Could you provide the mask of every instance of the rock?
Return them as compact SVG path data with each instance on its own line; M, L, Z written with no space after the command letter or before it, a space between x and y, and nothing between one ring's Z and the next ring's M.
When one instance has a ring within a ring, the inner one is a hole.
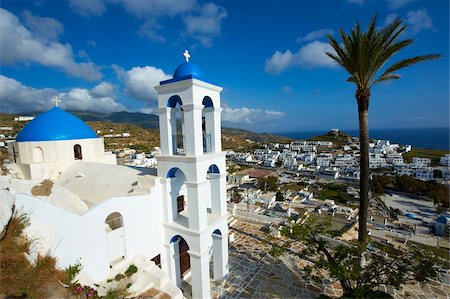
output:
M5 229L10 220L12 216L14 211L15 195L12 194L8 191L4 190L0 190L0 240L4 235L6 231Z

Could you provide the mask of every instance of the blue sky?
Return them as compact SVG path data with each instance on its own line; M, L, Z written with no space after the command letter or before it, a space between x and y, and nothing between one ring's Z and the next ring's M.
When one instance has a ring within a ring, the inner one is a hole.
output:
M445 0L409 0L255 1L225 1L203 2L192 0L74 0L67 1L45 0L3 0L1 4L0 29L0 112L19 112L49 109L53 105L51 98L57 94L62 100L61 108L106 112L127 110L153 113L156 106L156 93L153 88L159 81L170 78L177 66L184 61L182 53L187 48L191 54L191 61L200 66L206 79L222 86L223 125L263 132L323 130L331 128L354 129L358 127L354 87L346 82L347 74L333 63L323 52L329 49L325 33L338 38L337 30L342 27L347 33L357 19L365 28L372 15L377 14L379 27L396 17L401 17L409 27L403 37L416 39L416 43L394 57L394 60L422 54L443 53L443 59L420 64L400 72L401 79L376 86L372 91L369 119L372 128L449 127L449 2Z

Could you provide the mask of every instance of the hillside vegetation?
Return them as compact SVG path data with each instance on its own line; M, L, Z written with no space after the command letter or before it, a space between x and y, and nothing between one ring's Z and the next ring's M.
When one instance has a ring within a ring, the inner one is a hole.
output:
M309 138L308 141L328 141L333 142L333 144L337 146L341 146L348 143L351 138L351 136L345 133L340 131L336 132L331 131L325 134Z
M432 165L439 165L440 159L443 156L450 153L450 152L445 150L425 149L418 148L414 148L409 152L404 154L403 156L405 160L405 162L410 163L412 157L430 158L431 160Z
M124 137L104 138L105 142L105 148L108 150L114 150L122 148L132 148L139 151L150 152L154 147L159 146L158 116L151 114L123 112L105 113L70 111L85 122L98 133L99 136L114 134L130 133L130 137ZM291 139L266 133L260 134L246 130L231 128L222 128L222 148L241 152L250 151L260 147L261 143L279 142L284 143L290 142ZM13 127L13 131L0 131L2 134L15 136L28 122L17 122L13 120L16 115L2 113L0 116L0 125ZM25 115L36 115L37 113L22 114ZM3 156L6 158L6 151Z

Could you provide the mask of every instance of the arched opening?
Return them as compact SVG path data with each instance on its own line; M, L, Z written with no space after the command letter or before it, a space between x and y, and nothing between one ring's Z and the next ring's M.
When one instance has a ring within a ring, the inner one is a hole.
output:
M74 147L74 159L77 160L82 160L82 150L81 145L77 144L75 144Z
M124 231L122 215L118 212L114 212L109 214L105 220L105 230L107 242L107 248L110 265L114 264L125 258L125 246Z
M228 250L228 245L227 236L223 236L221 231L219 229L215 229L212 234L212 245L211 256L210 273L210 277L215 280L219 281L225 278L227 274L228 268L227 270Z
M170 241L171 245L173 242L174 250L174 254L173 258L174 258L176 274L176 281L179 283L186 275L189 271L191 266L190 262L189 247L187 243L183 237L178 235L173 237Z
M171 168L167 174L167 178L170 178L170 194L172 206L171 205L173 219L174 221L178 219L187 221L188 217L188 203L187 188L185 183L186 181L186 177L184 173L178 168Z
M218 213L218 208L220 205L220 172L218 166L213 164L208 167L206 178L207 180L207 194L206 198L207 204L207 213Z
M43 151L41 147L36 146L33 150L33 156L34 162L43 162L44 160L44 155Z
M167 106L171 108L171 121L170 123L171 127L170 131L172 135L172 153L175 155L185 155L185 146L184 123L184 115L182 106L183 104L180 97L175 95L169 98Z
M205 96L202 102L203 106L202 113L202 133L203 147L203 151L204 153L208 153L212 151L212 137L213 129L212 131L213 121L213 103L210 97L206 96Z

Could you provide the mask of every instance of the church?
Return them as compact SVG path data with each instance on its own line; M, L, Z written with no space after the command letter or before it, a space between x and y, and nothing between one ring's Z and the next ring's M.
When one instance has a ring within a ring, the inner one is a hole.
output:
M30 219L30 227L48 252L57 258L59 268L65 268L80 261L84 271L96 284L108 279L111 269L138 256L142 256L161 270L173 284L179 287L186 281L190 281L193 298L210 298L210 279L221 281L226 278L228 271L228 227L227 223L225 154L221 148L221 119L220 96L221 88L204 79L200 69L186 56L186 61L175 70L173 78L162 82L157 87L161 155L157 156L157 169L133 168L116 164L116 156L110 152L105 152L103 138L98 136L89 126L75 116L59 108L57 101L54 108L37 116L18 135L16 141L8 143L10 163L7 170L16 178L33 186L49 179L53 184L51 195L33 195L25 191L23 184L11 183L11 191L15 196L16 210L27 213Z

